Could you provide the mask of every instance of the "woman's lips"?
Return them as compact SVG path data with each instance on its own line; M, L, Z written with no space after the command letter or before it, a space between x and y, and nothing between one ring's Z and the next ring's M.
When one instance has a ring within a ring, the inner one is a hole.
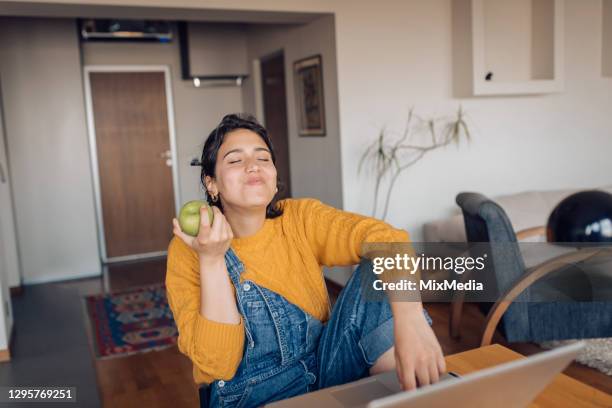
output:
M264 184L264 183L263 179L259 178L255 178L257 179L253 179L247 180L247 185L255 185Z

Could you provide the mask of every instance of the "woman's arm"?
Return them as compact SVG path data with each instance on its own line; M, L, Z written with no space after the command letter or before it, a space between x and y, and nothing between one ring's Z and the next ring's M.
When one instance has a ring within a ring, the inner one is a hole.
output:
M289 211L295 211L295 216L300 218L305 236L312 250L321 265L332 266L354 265L360 262L362 246L363 242L409 242L409 236L406 231L394 228L389 224L377 219L337 209L327 205L316 199L302 199L294 201Z
M201 301L200 314L208 319L223 323L234 324L239 324L241 321L241 316L238 311L233 287L230 280L224 258L200 258L199 264L200 268L200 297Z
M360 261L363 242L410 242L407 231L396 229L384 222L373 218L338 210L324 204L317 200L299 200L298 208L303 220L305 234L313 251L322 265L352 265ZM441 348L433 331L424 317L422 303L417 301L402 301L400 297L389 296L394 321L395 351L396 369L400 383L405 390L415 388L417 384L423 385L438 381L439 375L446 370L445 363Z
M244 325L237 308L232 284L228 276L224 258L218 255L225 253L225 245L219 243L227 240L231 232L224 231L222 214L215 214L215 223L218 219L221 225L216 228L206 225L197 239L183 234L175 219L173 223L175 236L169 245L166 281L168 301L179 331L178 344L179 350L190 358L204 380L208 382L218 379L232 379L242 359L244 343ZM207 215L201 214L203 221L207 220Z
M441 374L446 371L446 365L441 347L432 329L424 317L421 302L393 301L391 305L394 321L395 358L397 375L403 390L415 389L417 385L425 385L437 382Z

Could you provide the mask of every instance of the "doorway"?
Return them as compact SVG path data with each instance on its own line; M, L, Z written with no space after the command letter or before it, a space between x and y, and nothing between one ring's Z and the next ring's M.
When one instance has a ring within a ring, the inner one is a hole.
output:
M287 116L286 91L284 61L284 53L280 51L260 59L261 69L262 94L265 125L273 144L276 156L276 166L280 187L276 198L281 199L291 197L290 168Z
M94 178L100 247L104 263L146 258L164 255L172 235L171 219L175 216L178 204L175 139L169 69L165 67L135 67L87 66L85 70L85 86L91 156Z

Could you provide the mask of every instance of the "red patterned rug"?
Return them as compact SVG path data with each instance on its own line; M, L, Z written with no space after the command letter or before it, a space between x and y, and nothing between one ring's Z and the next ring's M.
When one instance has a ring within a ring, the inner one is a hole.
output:
M161 284L107 295L102 294L84 297L85 307L91 330L91 337L96 356L102 359L123 356L155 350L160 350L176 344L178 333L166 297L165 285Z

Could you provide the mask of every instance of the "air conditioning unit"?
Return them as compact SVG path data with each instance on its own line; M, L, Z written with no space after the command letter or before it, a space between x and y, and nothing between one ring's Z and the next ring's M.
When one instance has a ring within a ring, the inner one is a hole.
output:
M83 41L144 41L167 42L172 41L172 34L171 23L164 21L130 20L117 19L83 19L79 21L80 36Z

